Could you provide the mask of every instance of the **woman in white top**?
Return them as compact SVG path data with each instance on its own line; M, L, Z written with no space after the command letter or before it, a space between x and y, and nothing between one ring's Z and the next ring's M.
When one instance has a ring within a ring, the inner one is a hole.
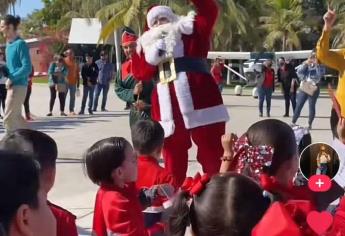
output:
M5 60L5 55L3 51L0 51L0 117L2 120L1 110L1 106L3 110L3 114L5 111L5 102L7 94L6 83L8 75L8 71Z
M331 160L331 158L329 154L325 152L325 146L321 146L321 149L317 156L317 164L319 171L321 175L326 175L327 173L328 168L328 164Z

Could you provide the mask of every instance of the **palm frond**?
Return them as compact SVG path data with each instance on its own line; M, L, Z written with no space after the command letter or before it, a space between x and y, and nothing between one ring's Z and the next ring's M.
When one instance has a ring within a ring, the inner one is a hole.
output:
M109 36L113 34L116 30L124 26L124 18L127 9L122 9L116 14L112 17L110 19L104 26L101 32L99 41L103 40L105 42L108 40Z

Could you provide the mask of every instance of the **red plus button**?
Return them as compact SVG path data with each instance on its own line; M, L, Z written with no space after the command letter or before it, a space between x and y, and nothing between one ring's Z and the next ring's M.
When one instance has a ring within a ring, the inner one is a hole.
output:
M309 178L308 185L311 190L315 192L326 192L331 188L332 182L331 184L331 179L326 175L314 175Z

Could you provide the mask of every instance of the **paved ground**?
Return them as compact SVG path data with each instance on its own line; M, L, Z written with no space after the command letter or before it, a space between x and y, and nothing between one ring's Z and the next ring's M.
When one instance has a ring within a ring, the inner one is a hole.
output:
M57 142L59 149L59 158L57 168L57 174L55 186L49 195L49 199L53 202L73 212L77 217L77 223L80 234L88 234L92 223L92 219L94 199L97 187L90 182L84 174L81 162L82 155L85 150L95 142L100 139L112 136L122 136L129 139L130 135L128 121L128 113L123 111L124 103L117 98L112 90L109 93L109 98L107 108L111 111L106 113L97 113L93 116L71 117L64 118L60 117L47 118L45 116L48 111L49 93L47 85L39 84L35 84L33 88L33 92L31 100L31 105L32 113L36 115L37 119L31 123L32 127L45 132L52 136ZM237 97L232 95L234 91L226 90L223 97L224 101L230 112L231 120L227 126L227 131L235 132L241 134L252 124L259 119L257 105L258 101L249 96L245 96ZM314 141L331 142L331 134L329 126L330 100L326 94L322 94L317 104L317 117L314 123L312 133ZM279 94L275 94L272 103L272 118L281 119L289 123L292 119L284 119L282 118L284 102ZM195 149L193 148L190 153L189 174L193 174L200 169L199 165L195 162ZM302 125L306 125L308 120L304 117L297 122ZM55 106L55 114L59 114L58 109L58 99ZM77 98L77 107L80 107L81 98ZM308 109L307 103L303 115L307 115ZM68 100L65 106L68 107Z

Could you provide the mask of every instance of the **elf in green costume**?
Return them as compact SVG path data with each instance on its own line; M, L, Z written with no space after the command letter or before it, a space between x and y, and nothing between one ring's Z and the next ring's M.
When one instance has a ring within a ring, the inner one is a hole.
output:
M151 119L151 94L154 86L153 81L145 82L141 82L136 80L131 73L132 69L132 62L131 57L133 53L136 53L136 43L137 37L133 31L129 28L125 28L122 35L122 47L124 51L126 57L126 61L121 65L121 70L117 72L115 80L115 92L120 99L126 102L131 104L130 109L130 126L132 127L138 120L147 119Z

